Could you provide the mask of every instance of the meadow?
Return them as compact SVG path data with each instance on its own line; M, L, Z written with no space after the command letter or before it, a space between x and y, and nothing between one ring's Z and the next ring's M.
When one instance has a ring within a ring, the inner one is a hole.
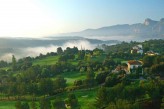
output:
M81 109L90 109L91 105L95 100L95 98L97 91L98 88L96 87L97 88L88 89L84 89L73 91L68 93L66 92L50 97L51 99L52 104L54 100L52 99L58 98L62 98L60 99L66 100L68 94L70 93L74 93L78 99L78 101L81 107ZM15 109L15 101L0 101L0 109ZM38 109L39 109L39 101L37 101L37 105ZM30 106L30 101L29 104Z
M40 66L45 65L49 65L56 64L58 62L59 56L49 56L47 57L42 59L38 59L33 61L33 65L42 65Z

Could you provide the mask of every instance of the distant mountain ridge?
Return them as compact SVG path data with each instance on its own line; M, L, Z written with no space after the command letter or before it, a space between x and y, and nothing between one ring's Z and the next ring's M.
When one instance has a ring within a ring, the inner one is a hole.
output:
M108 37L113 36L137 36L145 38L156 38L154 37L159 38L164 38L164 18L160 19L160 21L155 21L149 18L148 18L142 23L138 23L130 25L128 24L117 25L111 26L103 27L96 29L87 29L83 31L77 32L67 33L61 34L59 35L70 36L110 36Z

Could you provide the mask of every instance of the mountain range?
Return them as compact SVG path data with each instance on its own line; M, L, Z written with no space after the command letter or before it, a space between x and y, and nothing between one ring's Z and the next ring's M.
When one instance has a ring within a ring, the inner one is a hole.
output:
M98 36L106 36L104 37L108 36L109 37L120 36L124 37L125 36L135 36L132 38L137 38L135 37L141 38L145 38L143 39L147 38L151 39L152 38L162 38L163 40L164 36L164 18L160 19L160 21L155 21L149 18L147 18L143 23L139 23L128 25L130 24L126 24L110 26L103 27L96 29L87 29L83 31L77 32L67 33L61 34L59 35L66 36L85 36L89 37Z

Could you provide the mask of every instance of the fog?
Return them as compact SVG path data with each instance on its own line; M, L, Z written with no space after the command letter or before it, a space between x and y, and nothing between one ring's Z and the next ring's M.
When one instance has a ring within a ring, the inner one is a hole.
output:
M145 39L142 37L131 36L133 35L129 36L131 35L127 36L113 36L109 37L105 36L96 36L88 37L91 39L96 39L104 41L109 40L116 40L129 42L132 41L140 41L138 42L146 40L146 37ZM85 38L89 38L87 37L89 36L85 36ZM150 39L149 37L148 39Z
M108 45L113 44L119 43L120 42L115 42L110 40L113 40L124 41L128 42L132 40L139 41L144 41L143 38L139 37L131 36L114 36L110 37L104 36L80 37L73 37L69 36L71 37L48 37L36 39L21 39L17 38L11 39L13 38L4 39L4 38L0 40L0 60L3 60L9 62L11 61L12 55L13 55L18 59L29 56L31 57L35 57L39 55L40 53L45 54L46 54L49 52L56 52L57 48L60 46L64 51L67 47L74 48L72 47L76 47L80 50L81 49L86 49L91 50L95 48L96 48L97 45L100 44L104 43ZM111 42L107 42L109 41L111 41ZM142 40L139 39L141 38ZM89 40L92 39L94 40Z
M15 59L18 59L29 56L32 57L38 56L40 53L45 54L47 54L49 52L56 52L57 48L59 47L58 45L50 44L46 46L31 47L23 48L16 48L16 50L15 51L3 54L0 56L0 60L5 60L3 61L11 62L12 55L13 55L17 58ZM91 44L89 41L85 40L77 40L75 41L69 41L65 43L61 46L59 46L63 48L61 49L65 50L67 47L74 48L72 47L77 47L80 51L80 49L84 49L93 50L95 48L96 48L97 45L95 44Z

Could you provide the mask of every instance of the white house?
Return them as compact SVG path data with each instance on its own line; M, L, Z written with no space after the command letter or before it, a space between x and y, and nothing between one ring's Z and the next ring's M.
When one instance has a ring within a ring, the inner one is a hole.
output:
M130 70L135 68L139 68L137 67L142 66L142 62L140 61L135 60L131 60L127 62L129 74L131 73Z
M158 55L160 54L153 51L147 51L145 54L149 56L153 56Z
M143 53L143 48L141 44L138 45L133 47L131 51L131 54L136 53L144 54Z

